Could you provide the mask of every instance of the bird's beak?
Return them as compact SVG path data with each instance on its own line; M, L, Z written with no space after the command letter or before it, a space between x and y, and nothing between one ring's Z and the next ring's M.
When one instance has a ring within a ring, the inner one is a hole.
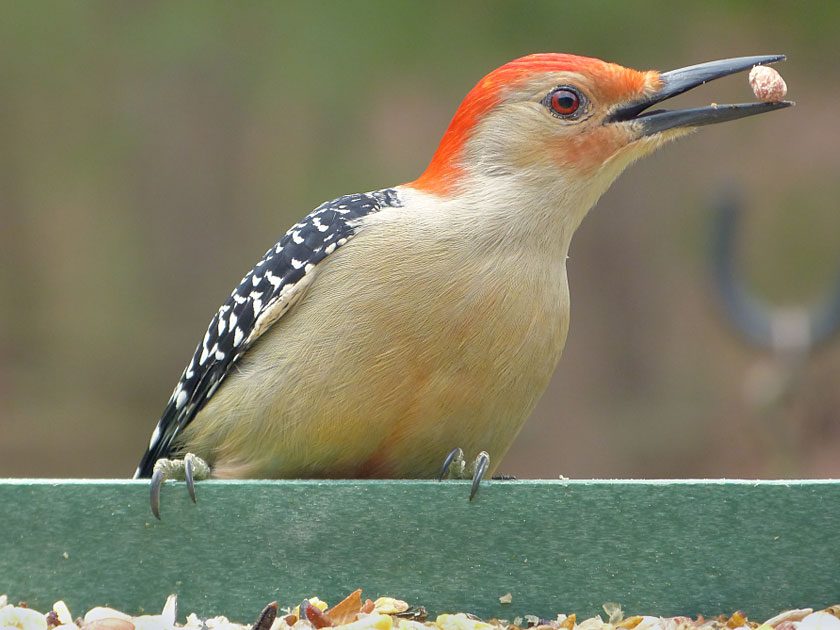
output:
M659 109L644 111L656 104L713 80L760 65L765 65L784 60L785 55L766 55L734 58L704 63L666 72L659 75L661 86L656 92L644 98L620 106L609 114L607 122L631 122L638 131L640 137L653 135L673 128L688 128L728 121L788 107L795 104L789 101L714 105L692 109L670 110Z

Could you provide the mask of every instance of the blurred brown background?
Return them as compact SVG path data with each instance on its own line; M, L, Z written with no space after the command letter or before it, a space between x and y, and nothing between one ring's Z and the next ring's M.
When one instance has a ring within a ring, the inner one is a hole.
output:
M839 3L734 3L384 2L3 2L0 11L0 476L129 476L184 365L213 313L237 281L290 224L325 199L411 180L422 171L460 99L483 74L513 57L542 50L593 55L639 68L672 68L729 56L784 52L791 60L779 66L797 108L704 130L631 168L602 200L575 237L569 266L573 308L569 343L551 387L501 468L522 476L780 477L840 476L840 342L824 347L794 372L788 396L766 402L774 378L787 379L778 360L747 345L721 315L710 280L708 256L712 205L721 188L736 181L747 203L740 262L754 291L776 304L806 304L830 290L840 267ZM682 96L679 105L752 100L744 74Z

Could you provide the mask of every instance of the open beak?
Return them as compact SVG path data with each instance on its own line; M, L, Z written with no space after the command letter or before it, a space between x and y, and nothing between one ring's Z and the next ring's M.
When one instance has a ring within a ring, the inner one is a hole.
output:
M795 104L790 101L713 105L698 108L675 110L658 109L647 111L651 106L713 80L761 65L766 65L786 59L785 55L766 55L734 58L704 63L659 74L662 84L658 91L642 100L638 100L619 107L610 114L607 122L634 122L641 136L648 136L675 128L695 127L732 120L789 107Z

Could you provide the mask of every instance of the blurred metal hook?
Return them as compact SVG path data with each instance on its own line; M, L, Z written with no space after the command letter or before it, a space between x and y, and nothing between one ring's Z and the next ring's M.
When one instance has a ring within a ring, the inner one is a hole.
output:
M824 345L840 330L840 272L834 285L822 300L813 305L793 307L776 307L757 297L744 281L736 263L736 252L742 213L742 205L740 195L730 187L721 194L716 206L713 220L712 249L713 280L727 317L736 329L753 344L763 349L789 356L803 356Z

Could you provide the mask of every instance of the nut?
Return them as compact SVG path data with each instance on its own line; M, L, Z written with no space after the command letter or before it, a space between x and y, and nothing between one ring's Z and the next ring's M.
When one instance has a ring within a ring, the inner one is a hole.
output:
M749 81L755 97L764 102L776 102L782 100L785 96L787 92L787 87L785 82L779 73L774 68L759 65L752 68L749 74Z

